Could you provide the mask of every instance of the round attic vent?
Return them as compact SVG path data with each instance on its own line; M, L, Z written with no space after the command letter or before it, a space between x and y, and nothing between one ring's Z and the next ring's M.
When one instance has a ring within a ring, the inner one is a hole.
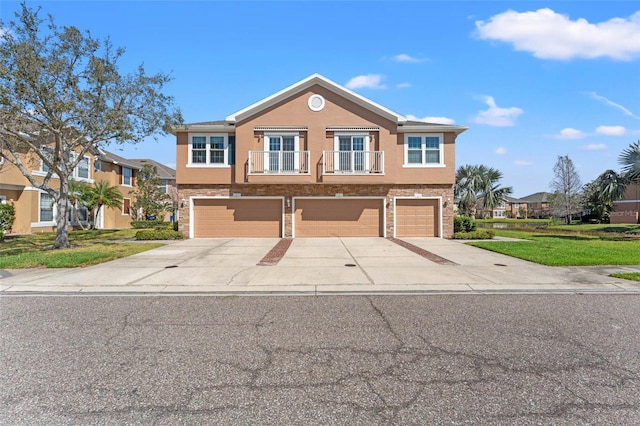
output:
M325 101L323 97L322 96L317 94L314 94L310 96L308 100L308 104L309 108L313 111L319 111L323 109L325 105Z

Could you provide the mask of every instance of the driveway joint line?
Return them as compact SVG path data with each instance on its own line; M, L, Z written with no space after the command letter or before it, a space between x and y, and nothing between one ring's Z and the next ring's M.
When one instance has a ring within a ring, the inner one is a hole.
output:
M355 257L348 248L341 237L338 237L338 238L343 246L347 252L351 257L353 261L366 277L370 284L375 285L374 281L360 264Z

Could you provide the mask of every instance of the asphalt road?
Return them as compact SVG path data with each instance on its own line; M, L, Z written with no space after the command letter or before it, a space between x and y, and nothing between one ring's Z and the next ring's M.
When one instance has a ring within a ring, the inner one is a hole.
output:
M640 424L640 295L446 295L436 296L238 297L102 297L8 296L0 298L0 425L114 424L197 425L212 424L338 424L361 425L392 424L576 424L619 425Z

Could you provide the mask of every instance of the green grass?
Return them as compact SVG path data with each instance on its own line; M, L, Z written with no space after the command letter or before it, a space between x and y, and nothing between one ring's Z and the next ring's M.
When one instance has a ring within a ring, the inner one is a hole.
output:
M89 266L128 256L161 246L161 243L140 243L121 241L133 239L137 230L131 229L124 230L107 230L73 231L69 232L69 239L72 245L72 249L54 250L52 248L55 237L55 233L41 233L29 235L10 237L0 243L0 269L47 268L69 268Z
M625 279L629 280L640 281L640 272L635 272L631 273L616 273L609 275L612 277Z
M528 241L518 242L505 242L493 241L468 243L474 246L530 261L551 266L627 265L633 265L640 264L640 238L633 238L629 230L633 231L637 225L622 226L618 225L570 225L568 231L563 227L555 227L544 230L496 230L496 235L524 239ZM608 229L598 229L594 227L604 227Z

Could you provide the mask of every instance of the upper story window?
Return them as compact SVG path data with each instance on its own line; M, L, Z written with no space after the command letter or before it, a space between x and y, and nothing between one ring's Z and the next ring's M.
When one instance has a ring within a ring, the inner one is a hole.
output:
M225 134L189 134L188 166L217 167L224 167L229 165L229 137Z
M90 177L89 162L89 157L83 157L78 164L75 170L74 171L74 175L79 178L84 179L89 179Z
M169 193L168 192L168 180L166 179L161 179L161 183L158 187L159 192L163 194Z
M84 156L73 171L71 177L80 180L91 180L90 165L90 159L88 156ZM43 176L49 172L49 168L45 162L41 158L40 163L40 169L33 174ZM42 147L41 150L42 155L48 159L53 160L54 154L53 148L49 147ZM75 153L70 153L70 163L74 160L76 155ZM64 164L60 164L60 167L64 168ZM55 173L52 176L57 177Z
M405 134L405 146L404 167L433 167L444 166L444 157L443 153L444 149L443 134Z
M127 186L132 186L132 169L128 167L122 167L122 185Z

